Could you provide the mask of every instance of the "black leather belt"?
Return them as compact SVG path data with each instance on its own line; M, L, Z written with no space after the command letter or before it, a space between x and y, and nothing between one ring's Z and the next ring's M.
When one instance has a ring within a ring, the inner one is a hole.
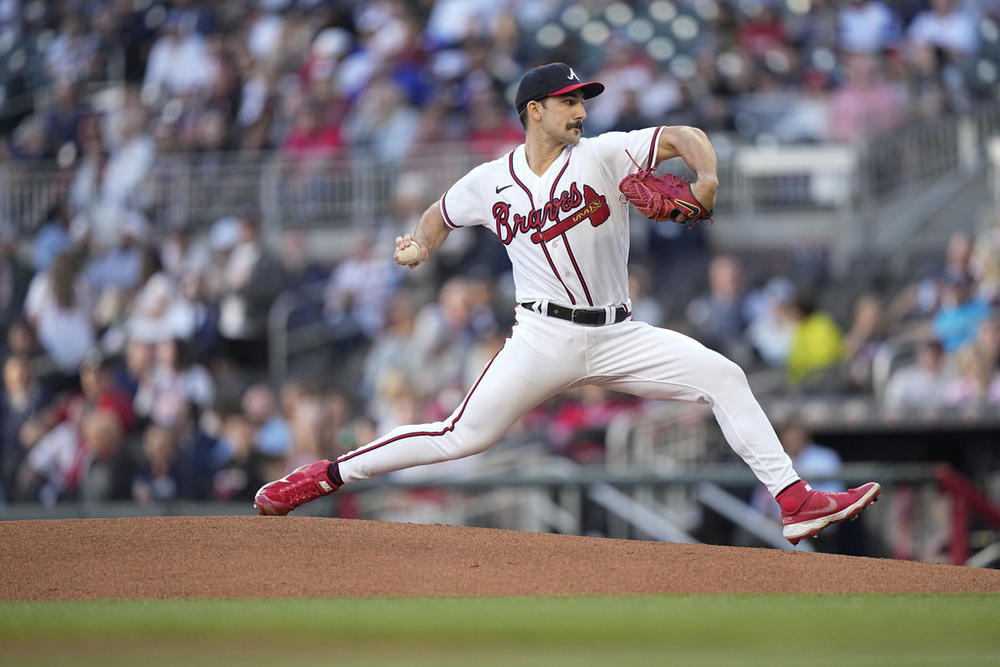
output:
M632 314L624 304L614 308L614 319L608 322L608 310L601 308L571 308L558 305L552 303L548 303L544 314L569 321L578 324L592 326L602 326L608 324L622 322ZM536 302L523 302L518 305L534 312L539 312L536 307Z

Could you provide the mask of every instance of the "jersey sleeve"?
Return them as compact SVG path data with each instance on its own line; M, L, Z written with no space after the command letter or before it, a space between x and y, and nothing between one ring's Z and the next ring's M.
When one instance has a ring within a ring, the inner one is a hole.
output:
M440 209L445 222L450 228L455 229L487 224L489 211L488 207L490 203L482 195L482 178L485 165L480 165L469 172L458 181L442 195L440 202Z
M593 146L601 161L612 177L620 179L640 168L645 169L655 167L658 140L663 127L657 126L628 132L607 132L596 137L593 141Z

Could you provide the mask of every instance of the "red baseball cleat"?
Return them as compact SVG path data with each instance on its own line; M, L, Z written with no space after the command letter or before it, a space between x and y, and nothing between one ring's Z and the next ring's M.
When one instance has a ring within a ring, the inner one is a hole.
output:
M779 494L778 499L782 514L783 535L791 544L796 545L802 538L814 536L828 526L854 517L862 510L877 499L880 492L880 484L871 482L844 492L834 493L815 491L805 481L800 481Z
M317 498L331 494L341 487L328 479L327 471L332 462L328 460L321 460L298 468L282 478L266 484L259 489L254 500L254 507L263 515L285 515L301 505Z

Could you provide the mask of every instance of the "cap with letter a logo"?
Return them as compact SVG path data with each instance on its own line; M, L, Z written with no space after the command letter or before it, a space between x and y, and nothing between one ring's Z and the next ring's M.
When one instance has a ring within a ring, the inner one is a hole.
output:
M564 63L556 62L534 68L530 70L521 78L516 95L515 105L519 114L526 108L528 102L540 100L552 96L565 94L578 89L582 91L584 99L589 99L601 94L604 90L604 85L598 82L581 82L574 69Z

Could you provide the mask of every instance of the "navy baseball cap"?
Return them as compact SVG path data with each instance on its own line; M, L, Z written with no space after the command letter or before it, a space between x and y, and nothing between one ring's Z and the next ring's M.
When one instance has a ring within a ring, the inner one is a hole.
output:
M584 99L589 99L601 94L604 90L604 85L598 82L581 82L574 70L566 64L561 62L556 62L534 68L525 73L520 81L516 95L516 107L519 114L526 108L528 102L540 100L552 96L565 94L578 89L582 91Z

